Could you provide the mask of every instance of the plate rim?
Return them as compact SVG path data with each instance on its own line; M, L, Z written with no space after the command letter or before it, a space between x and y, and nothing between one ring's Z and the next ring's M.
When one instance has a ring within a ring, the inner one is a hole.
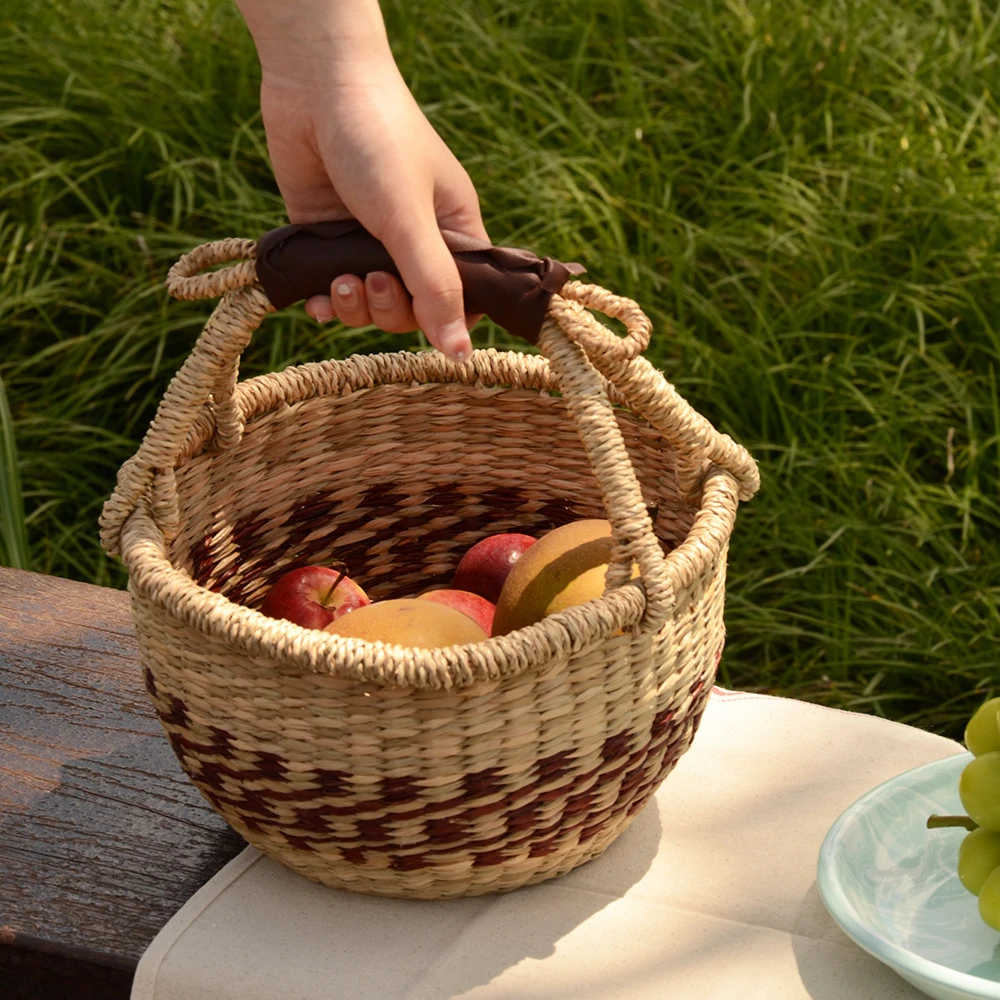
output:
M861 919L833 874L839 844L849 823L870 808L873 801L879 799L890 786L905 785L922 772L957 768L959 760L971 760L974 756L966 750L914 767L882 782L864 794L844 810L831 826L823 840L817 861L817 884L823 902L836 924L861 948L899 973L962 991L978 1000L1000 1000L1000 983L947 967L890 941Z

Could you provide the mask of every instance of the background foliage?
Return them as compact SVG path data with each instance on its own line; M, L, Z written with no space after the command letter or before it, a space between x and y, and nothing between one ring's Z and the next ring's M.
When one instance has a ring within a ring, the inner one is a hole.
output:
M383 5L399 64L425 110L477 183L492 238L587 264L590 277L643 303L657 326L651 355L696 407L753 451L763 467L763 491L741 513L731 552L724 682L878 713L955 735L976 703L997 690L1000 492L998 127L1000 7L964 0L729 0L386 0ZM161 281L172 259L206 238L259 233L285 220L269 168L257 104L258 67L251 41L230 0L6 0L0 25L0 562L104 584L123 585L122 572L99 549L94 521L119 464L130 454L205 316L204 304L168 304ZM398 348L402 341L371 331L324 330L296 311L270 320L246 357L247 375L325 356ZM503 333L481 327L476 342L506 344Z

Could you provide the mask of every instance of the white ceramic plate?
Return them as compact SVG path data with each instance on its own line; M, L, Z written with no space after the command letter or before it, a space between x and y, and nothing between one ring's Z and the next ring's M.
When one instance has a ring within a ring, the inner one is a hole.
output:
M873 789L845 811L828 832L820 851L817 883L825 904L835 921L858 944L920 990L939 1000L1000 1000L1000 934L986 926L979 917L976 898L961 886L956 873L958 848L966 832L963 828L926 829L928 814L963 814L957 791L959 774L973 755L963 753L910 770Z

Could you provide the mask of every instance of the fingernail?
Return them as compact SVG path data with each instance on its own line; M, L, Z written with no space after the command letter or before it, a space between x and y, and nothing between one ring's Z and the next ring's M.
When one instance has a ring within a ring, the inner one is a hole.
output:
M394 299L391 284L387 275L380 272L373 272L368 277L367 282L369 294L369 303L377 309L389 309L393 305Z
M309 311L313 319L320 324L326 323L333 319L335 314L331 305L327 304L318 304L311 307Z
M351 284L346 282L337 285L335 290L338 297L344 305L353 305L357 297L355 287Z
M463 320L455 320L442 327L439 332L440 347L443 352L456 361L464 361L471 355L472 347L468 331Z

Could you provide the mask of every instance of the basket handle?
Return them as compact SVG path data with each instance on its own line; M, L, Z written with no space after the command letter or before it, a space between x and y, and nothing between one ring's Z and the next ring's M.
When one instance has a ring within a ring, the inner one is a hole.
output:
M639 628L653 632L672 613L675 599L673 574L669 572L615 417L605 378L628 394L630 404L655 425L702 476L712 462L738 479L743 497L756 490L756 467L749 455L696 413L641 356L649 342L651 323L635 303L594 286L566 283L566 277L583 269L525 252L475 243L454 252L463 278L472 273L466 291L466 309L498 319L509 317L520 335L537 342L550 364L604 496L615 543L606 581L608 589L629 583L632 563L638 563L646 591L646 608ZM191 353L169 385L138 451L119 470L117 485L101 514L101 541L108 553L119 554L122 526L144 496L148 498L154 518L168 540L177 533L179 514L174 469L193 439L214 425L217 447L233 447L242 437L243 417L235 391L240 356L267 312L325 289L339 273L358 273L358 264L339 255L344 246L361 245L367 257L359 263L370 270L386 266L372 237L352 221L278 229L258 241L228 239L196 248L172 267L166 284L174 297L186 299L223 295ZM597 322L585 307L600 309L625 323L627 334L621 339ZM299 271L310 247L321 249L322 261L305 277L285 280ZM205 268L234 261L236 266L203 273Z
M749 500L760 487L759 472L751 455L697 412L643 356L651 336L651 323L635 302L597 286L565 280L584 271L580 263L562 263L519 248L497 247L461 233L444 232L444 239L452 251L462 278L466 313L483 313L529 343L537 344L543 319L551 309L600 373L626 397L634 410L650 422L686 460L687 493L697 493L708 467L714 464L731 473L738 482L740 500ZM257 241L233 239L202 245L180 259L168 272L168 291L180 300L213 297L260 283L272 308L281 309L310 295L324 293L337 275L348 273L364 275L375 269L400 274L384 246L352 219L284 227L269 231ZM217 436L221 443L241 433L242 425L238 413L216 413L228 423ZM619 339L587 310L595 309L625 324L627 336ZM236 375L235 369L216 398L216 406L232 396ZM240 259L234 267L203 273L208 266Z

